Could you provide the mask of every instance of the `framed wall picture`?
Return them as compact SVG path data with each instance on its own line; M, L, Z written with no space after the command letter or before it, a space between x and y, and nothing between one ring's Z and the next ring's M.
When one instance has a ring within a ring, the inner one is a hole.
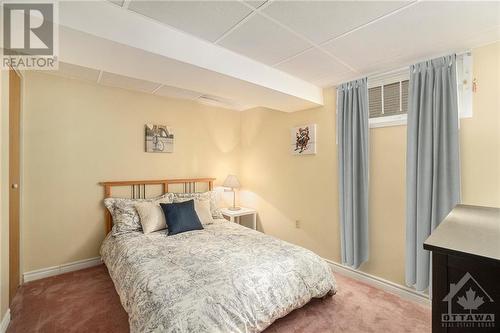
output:
M299 155L316 154L316 124L308 124L292 128L291 133L291 151L293 155Z
M145 124L145 151L155 153L172 153L174 148L174 135L171 128L169 126L161 125L149 124Z

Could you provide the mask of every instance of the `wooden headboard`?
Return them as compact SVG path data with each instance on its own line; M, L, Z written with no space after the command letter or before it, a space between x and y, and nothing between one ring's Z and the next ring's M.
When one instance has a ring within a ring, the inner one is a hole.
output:
M134 199L147 198L147 188L160 185L162 194L169 192L169 185L180 185L183 193L197 192L196 191L197 184L206 184L206 188L209 190L213 190L213 183L216 178L189 178L185 179L173 179L151 180L127 181L116 181L100 182L99 184L104 187L104 198L112 197L112 189L115 187L130 187L130 198ZM105 213L106 233L110 232L113 224L111 215L106 208Z

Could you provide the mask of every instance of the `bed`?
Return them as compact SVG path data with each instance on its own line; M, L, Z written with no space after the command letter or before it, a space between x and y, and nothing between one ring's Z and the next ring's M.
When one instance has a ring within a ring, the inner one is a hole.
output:
M146 234L137 231L114 236L108 234L101 247L101 256L108 269L122 303L129 316L131 332L260 332L277 319L304 305L313 298L319 298L335 294L336 284L328 264L313 252L259 232L218 218L213 224L204 226L205 230L197 230L169 236L163 231ZM104 192L110 197L110 189ZM164 193L169 189L164 186Z

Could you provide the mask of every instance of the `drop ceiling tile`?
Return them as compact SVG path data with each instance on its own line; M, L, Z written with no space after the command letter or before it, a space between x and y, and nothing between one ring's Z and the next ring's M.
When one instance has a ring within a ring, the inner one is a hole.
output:
M124 0L108 0L108 1L121 7L122 5L123 7Z
M151 93L155 89L160 85L157 83L129 77L111 73L103 72L100 82L103 85L131 90Z
M479 46L489 44L493 42L495 42L500 41L500 25L497 26L487 30L482 31L467 39L468 44L474 46ZM500 12L499 15L500 17Z
M133 0L129 5L129 10L139 13L188 33L213 42L249 14L251 13L251 9L237 1L151 1Z
M274 1L268 7L264 9L264 13L276 19L290 28L317 43L320 43L349 31L408 4L406 1Z
M326 87L337 86L342 83L357 79L361 77L359 73L357 73L350 71L352 72L338 73L332 74L318 79L312 80L311 83L324 88Z
M403 10L396 14L353 32L324 45L325 49L342 59L361 72L371 72L386 68L395 63L406 64L445 52L450 52L475 46L471 43L478 40L478 36L487 31L491 42L498 39L495 35L494 27L500 26L500 2L420 2ZM488 42L487 36L480 38L483 43Z
M350 69L318 49L314 48L298 56L279 64L276 68L307 81L311 82L314 80L323 78L328 76L331 77L336 77L341 74L347 73L351 73Z
M222 40L219 45L246 56L269 65L272 65L278 62L296 54L310 47L310 44L295 35L277 24L259 15L255 15Z
M169 86L163 86L155 92L155 95L160 95L166 97L185 99L195 99L202 95L202 94L194 91L182 89L180 88Z
M99 70L89 68L77 65L75 65L63 62L59 62L57 67L59 67L57 71L49 71L48 73L68 78L81 80L93 82L97 82L99 74ZM47 71L42 71L45 72Z
M243 1L248 4L254 8L258 8L263 5L263 4L267 2L267 0L250 0L246 1Z

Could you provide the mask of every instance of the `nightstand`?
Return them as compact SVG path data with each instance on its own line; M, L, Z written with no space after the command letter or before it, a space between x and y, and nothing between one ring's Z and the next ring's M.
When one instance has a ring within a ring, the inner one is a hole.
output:
M222 208L221 211L223 216L229 218L229 221L234 222L240 224L240 218L243 216L247 216L251 215L252 217L252 228L257 231L257 211L253 209L249 208L241 207L241 209L237 210L230 210L227 208Z

